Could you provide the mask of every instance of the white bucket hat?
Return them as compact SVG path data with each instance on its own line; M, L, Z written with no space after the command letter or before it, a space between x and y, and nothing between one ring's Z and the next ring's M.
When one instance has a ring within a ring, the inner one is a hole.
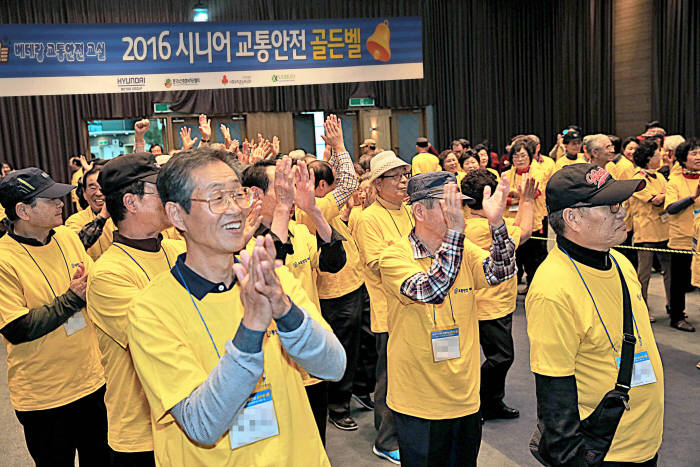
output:
M384 151L379 153L370 160L370 181L373 181L388 171L398 167L409 166L411 165L397 157L393 151Z

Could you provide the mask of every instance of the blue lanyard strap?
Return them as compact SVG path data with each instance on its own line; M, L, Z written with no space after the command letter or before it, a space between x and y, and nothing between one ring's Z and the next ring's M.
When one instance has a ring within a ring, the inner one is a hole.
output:
M126 250L116 243L113 243L114 247L115 246L125 253L143 272L146 276L149 282L150 282L150 278L147 272L133 256L129 254ZM165 251L161 245L160 251L162 251L165 256L166 261L168 265L169 269L172 269L169 259L166 252ZM183 282L184 284L184 279Z
M22 243L18 242L19 244L25 251L32 260L46 281L54 297L57 298L57 296L49 280L38 263L33 257L29 251ZM67 261L61 247L59 242L56 240L57 245L62 256L68 273L69 283L72 279L69 268L67 264Z
M605 324L600 313L594 298L583 277L579 269L567 251L561 248L563 252L567 255L571 262L573 264L587 291L592 300L595 309L609 341L614 351L617 352L617 350L613 342ZM641 344L641 339L633 313L632 315L633 320L636 330L637 330L637 334L640 338L640 342ZM609 255L615 264L619 271L619 266L617 262L612 255Z
M182 283L185 287L196 310L208 334L216 352L218 359L219 357L220 360L221 356L216 345L209 329L200 311L197 306L191 293L190 292L188 287L183 277L177 264L176 264L174 268L177 272L180 278Z

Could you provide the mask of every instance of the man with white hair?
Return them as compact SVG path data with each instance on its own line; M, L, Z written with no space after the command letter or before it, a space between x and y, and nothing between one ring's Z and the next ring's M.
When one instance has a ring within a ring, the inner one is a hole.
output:
M675 153L678 146L687 140L681 135L671 135L664 138L661 146L662 166L658 171L663 174L666 179L668 179L672 171L680 173L682 170L680 166L676 161Z

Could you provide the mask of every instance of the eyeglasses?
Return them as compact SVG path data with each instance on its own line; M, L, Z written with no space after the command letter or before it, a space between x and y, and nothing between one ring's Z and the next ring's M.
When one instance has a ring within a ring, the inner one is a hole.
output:
M406 171L408 172L399 173L392 175L381 175L377 178L399 180L403 177L406 177L407 181L408 179L409 181L412 176L412 172L410 171Z
M621 203L615 203L617 204L610 205L606 205L609 209L612 214L616 214L620 211L621 207ZM571 207L574 208L583 208L598 207L602 205L595 205L584 203L578 203Z
M211 197L204 199L190 198L191 201L203 202L207 202L210 210L212 214L223 214L233 202L241 209L245 209L251 207L253 200L253 191L249 188L244 188L239 190L223 190L212 193Z

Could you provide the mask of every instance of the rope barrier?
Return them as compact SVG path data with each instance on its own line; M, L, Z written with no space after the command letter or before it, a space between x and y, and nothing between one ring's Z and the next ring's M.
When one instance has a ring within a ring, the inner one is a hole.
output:
M645 247L632 246L624 245L619 245L614 247L615 249L622 248L637 250L657 252L663 253L682 254L698 255L700 252L691 250L684 250L664 249ZM530 238L535 240L556 241L556 239L547 237L531 236Z

